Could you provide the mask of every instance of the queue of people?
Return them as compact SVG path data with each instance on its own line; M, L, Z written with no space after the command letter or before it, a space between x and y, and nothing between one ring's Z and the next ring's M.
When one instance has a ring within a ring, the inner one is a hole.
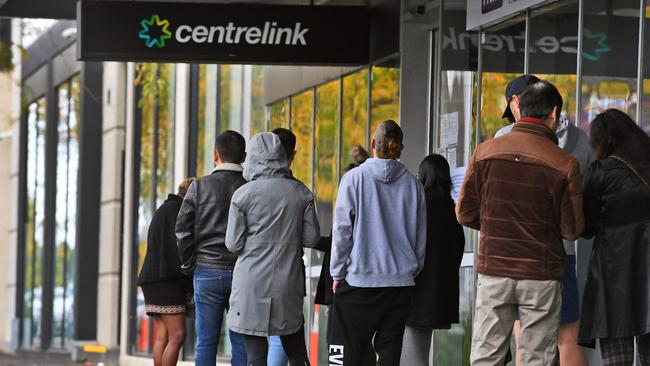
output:
M448 329L459 320L459 271L465 247L464 226L481 231L476 260L477 282L471 355L471 365L500 366L505 364L512 333L516 338L516 365L588 365L582 348L599 342L604 366L633 365L636 345L643 366L650 363L650 138L624 113L610 109L593 120L590 138L562 115L563 98L553 84L528 74L511 81L506 90L507 108L503 116L513 123L497 133L496 138L476 146L456 203L453 199L449 163L437 153L424 158L415 177L399 160L404 147L402 128L392 120L383 121L374 132L370 155L360 147L353 148L355 163L348 167L339 185L331 236L321 236L313 193L290 173L297 142L292 132L283 128L253 136L247 149L243 136L230 130L217 136L214 153L215 169L209 176L184 181L154 215L149 232L147 253L139 280L145 296L146 310L158 323L154 359L155 366L175 366L184 337L185 313L195 306L197 335L196 366L214 365L226 311L233 365L310 365L304 334L305 267L302 260L304 247L326 252L315 302L329 306L330 317L327 331L328 365L428 365L434 329ZM581 311L576 276L576 239L581 236L595 238Z

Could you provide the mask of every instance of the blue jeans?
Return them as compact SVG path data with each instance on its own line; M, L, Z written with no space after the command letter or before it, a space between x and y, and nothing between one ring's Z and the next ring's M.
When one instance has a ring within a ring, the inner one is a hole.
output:
M279 336L270 336L268 341L269 343L268 354L268 358L267 362L268 366L288 366L288 359L285 353Z
M232 271L197 267L195 271L193 280L194 288L194 298L196 305L196 329L197 337L195 366L215 366L218 346L221 334L224 312L228 310L232 281ZM244 336L229 330L232 352L232 358L231 362L233 366L246 366L247 361Z

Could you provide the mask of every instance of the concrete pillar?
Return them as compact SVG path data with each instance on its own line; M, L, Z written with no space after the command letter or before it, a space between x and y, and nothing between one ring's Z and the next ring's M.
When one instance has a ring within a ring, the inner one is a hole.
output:
M103 77L103 127L102 178L100 216L99 263L97 325L97 341L102 345L112 348L119 347L119 338L120 268L122 233L121 229L122 225L123 157L125 141L126 95L127 86L126 63L108 62L104 64Z

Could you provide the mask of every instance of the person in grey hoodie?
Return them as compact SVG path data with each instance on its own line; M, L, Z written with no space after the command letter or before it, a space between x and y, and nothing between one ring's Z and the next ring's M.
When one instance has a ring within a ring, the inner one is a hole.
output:
M320 231L315 211L313 194L300 182L291 178L285 151L278 136L272 133L261 133L252 138L243 174L244 178L249 181L235 192L231 201L225 244L229 251L239 254L234 269L228 323L231 330L246 336L246 346L248 366L267 365L268 336L276 335L280 336L283 347L289 359L289 365L308 365L303 326L304 273L302 259L302 247L316 247L320 238Z
M370 344L374 344L380 365L399 365L406 319L409 314L414 285L414 278L424 265L427 229L426 201L422 185L398 160L404 147L402 130L396 122L388 119L379 125L372 141L373 157L360 166L351 170L343 177L339 189L334 216L331 261L330 267L335 295L330 316L328 336L330 365L361 365Z

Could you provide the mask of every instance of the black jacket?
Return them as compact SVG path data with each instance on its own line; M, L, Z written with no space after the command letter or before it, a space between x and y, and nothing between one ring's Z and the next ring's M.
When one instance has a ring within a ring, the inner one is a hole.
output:
M427 243L424 268L415 279L416 287L412 311L407 321L407 325L415 328L426 329L436 328L441 329L449 328L451 324L459 322L459 269L463 255L465 241L462 226L457 222L454 210L455 206L451 197L435 198L427 194Z
M612 157L593 162L586 174L584 191L585 237L595 236L593 249L588 271L582 306L579 336L579 344L593 347L596 339L630 337L650 333L650 194L641 181L626 165Z
M138 280L138 285L158 281L179 279L184 277L180 270L181 263L178 254L174 230L177 215L181 207L182 199L180 196L170 194L165 202L158 208L154 214L148 231L147 242L147 251Z
M241 171L227 170L215 170L213 173L198 180L190 185L176 222L176 237L184 272L191 272L195 264L199 266L221 269L233 269L238 255L229 252L225 245L225 238L231 199L235 191L246 183Z

